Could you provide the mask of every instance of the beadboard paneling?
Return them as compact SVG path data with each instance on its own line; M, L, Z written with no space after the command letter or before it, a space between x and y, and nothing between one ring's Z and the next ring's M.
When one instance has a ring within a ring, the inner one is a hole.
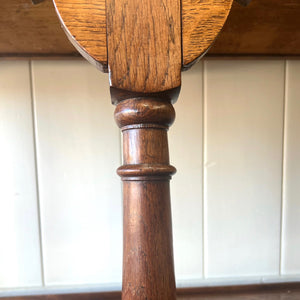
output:
M284 84L284 61L227 61L206 61L205 94L205 173L204 181L205 183L204 200L205 218L204 222L205 230L205 276L210 277L225 277L279 275L280 247L280 223L282 168L282 142L283 120Z
M178 100L174 107L176 111L176 119L169 131L170 157L171 163L177 168L177 172L171 181L171 196L173 219L174 243L174 248L176 279L179 281L201 279L203 275L202 268L202 263L203 259L202 254L202 224L201 220L202 216L202 102L202 62L196 65L188 72L183 73L182 89Z
M175 106L177 117L169 132L171 162L178 170L171 182L175 267L178 286L229 284L269 281L299 280L300 268L299 208L300 148L299 61L287 61L286 108L284 112L285 60L247 60L209 60L198 64L183 74L182 92ZM113 107L110 102L108 76L101 73L84 61L33 61L33 76L35 116L36 120L38 180L35 173L34 132L32 124L29 66L28 62L0 62L0 238L0 294L7 294L12 287L27 287L25 293L30 293L31 287L38 286L44 293L55 288L70 292L80 288L103 290L120 287L122 262L122 232L121 183L114 171L120 164L120 133L113 119ZM39 182L43 251L46 289L42 287L39 240L37 188ZM284 165L283 192L283 206L281 202L282 184L282 165ZM285 114L285 145L283 145L283 118ZM282 216L282 244L280 265L281 212ZM204 172L202 166L203 157L205 167ZM282 159L284 147L284 164Z
M287 61L287 82L285 124L285 143L284 190L283 217L282 270L282 274L287 275L300 274L300 88L300 61Z
M42 234L44 257L45 280L47 285L86 284L113 284L121 281L122 256L121 207L121 183L115 171L120 164L120 140L119 130L114 122L113 115L113 107L110 102L108 76L101 73L85 61L51 61L47 62L35 61L33 67L35 109L37 133L37 150L40 191Z
M33 130L29 68L28 62L2 62L0 64L0 241L0 288L40 286L42 282L39 236L37 190L36 181Z

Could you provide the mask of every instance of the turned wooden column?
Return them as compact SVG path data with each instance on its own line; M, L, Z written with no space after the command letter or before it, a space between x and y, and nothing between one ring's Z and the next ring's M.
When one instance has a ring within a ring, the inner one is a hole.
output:
M170 99L156 98L150 96L138 97L131 96L120 102L116 101L115 119L123 134L123 165L117 170L123 181L123 230L124 234L123 261L123 276L122 299L175 299L175 285L172 240L172 229L169 182L176 169L169 164L169 155L167 133L169 126L174 122L175 112Z
M123 164L117 171L123 182L123 277L122 300L175 300L176 296L173 255L171 211L169 182L176 169L170 165L167 132L176 117L173 105L178 97L181 84L181 70L188 68L203 55L217 35L225 21L231 6L232 0L59 0L53 0L60 19L68 37L82 55L102 71L108 71L112 101L115 106L115 119L123 134Z
M107 0L107 31L108 63L110 76L111 94L113 103L117 105L115 112L115 119L123 134L123 165L117 170L123 181L123 271L122 300L145 299L176 300L176 295L173 254L170 194L169 182L176 169L169 164L169 155L167 135L167 131L175 118L175 113L172 103L178 98L181 82L181 36L180 1L168 0Z

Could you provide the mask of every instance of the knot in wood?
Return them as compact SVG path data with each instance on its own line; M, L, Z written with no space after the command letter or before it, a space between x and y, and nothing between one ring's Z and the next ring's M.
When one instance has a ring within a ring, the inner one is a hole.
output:
M175 116L175 111L171 103L167 101L149 98L137 98L121 101L117 106L115 110L115 119L119 127L123 129L128 126L132 127L132 126L141 128L150 127L167 128L174 122Z

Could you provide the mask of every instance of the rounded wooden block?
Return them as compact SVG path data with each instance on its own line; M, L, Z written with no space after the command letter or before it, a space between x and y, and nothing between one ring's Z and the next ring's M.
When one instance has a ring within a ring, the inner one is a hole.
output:
M107 58L106 15L106 11L105 0L53 0L55 7L68 38L81 54L89 61L98 67L101 71L107 71L108 57ZM222 28L226 20L232 4L233 0L181 0L182 20L182 26L181 30L182 34L182 68L188 68L208 50Z
M107 72L107 60L106 15L105 0L53 0L55 8L61 22L63 28L67 36L76 49L79 51L82 56L102 71Z
M212 44L221 30L227 18L232 5L233 0L182 0L182 34L183 68L187 68L189 67L205 54Z

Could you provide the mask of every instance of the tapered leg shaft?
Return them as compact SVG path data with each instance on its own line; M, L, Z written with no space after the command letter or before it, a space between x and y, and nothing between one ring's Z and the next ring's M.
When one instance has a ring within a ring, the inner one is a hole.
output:
M171 216L169 189L169 181L124 181L124 243L123 266L123 291L122 300L137 299L175 299L175 286L173 262Z
M124 218L123 276L122 299L127 300L145 299L152 300L176 300L176 294L173 259L172 230L169 181L176 168L169 165L169 156L167 136L167 131L175 117L173 106L169 101L147 97L139 97L121 101L117 106L115 113L115 118L123 133L123 158L124 164L118 169L118 173L123 179L123 202L124 208L123 212Z

